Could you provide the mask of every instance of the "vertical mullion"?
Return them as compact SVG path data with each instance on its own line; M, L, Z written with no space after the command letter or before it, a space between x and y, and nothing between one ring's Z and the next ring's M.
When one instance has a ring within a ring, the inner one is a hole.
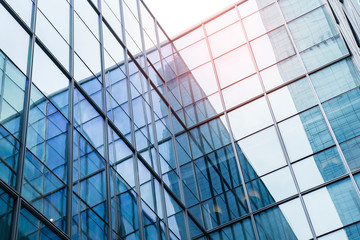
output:
M105 117L103 125L104 141L104 156L106 160L105 163L106 198L106 209L108 221L108 231L107 233L108 239L112 239L112 220L111 203L110 174L111 167L110 167L108 139L108 122L107 113L106 90L105 68L104 45L103 30L102 15L102 11L101 0L98 0L98 6L99 12L98 19L99 33L100 47L101 67L102 89L102 98L103 112L105 113Z
M37 0L33 0L32 11L31 28L32 30L29 43L29 48L27 70L27 79L25 88L24 109L21 122L21 135L20 133L21 142L18 160L17 173L15 189L19 195L15 200L14 208L13 213L11 225L11 240L17 240L18 230L19 218L21 207L21 194L23 182L24 166L26 154L27 127L29 117L30 105L30 97L32 80L33 60L35 44L36 17L37 15Z
M72 191L73 185L73 142L74 122L73 118L74 112L74 106L73 102L74 98L74 55L75 54L74 49L74 39L75 35L74 28L74 0L70 0L70 42L70 73L72 77L70 81L69 102L69 119L70 123L68 126L68 151L67 156L68 158L67 163L68 161L67 182L68 188L66 202L67 200L66 207L66 233L72 238L72 207L73 195Z

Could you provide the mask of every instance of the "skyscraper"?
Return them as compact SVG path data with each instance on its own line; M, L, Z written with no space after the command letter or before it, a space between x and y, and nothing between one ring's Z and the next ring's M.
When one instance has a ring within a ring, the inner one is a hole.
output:
M141 0L0 0L0 147L0 239L333 239L360 239L360 118L360 72L359 35L360 9L358 0L337 1L309 0L242 0L173 39L169 38Z

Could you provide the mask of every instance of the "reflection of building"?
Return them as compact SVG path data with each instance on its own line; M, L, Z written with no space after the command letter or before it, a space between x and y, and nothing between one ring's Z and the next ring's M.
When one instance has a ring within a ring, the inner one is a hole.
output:
M8 34L0 36L0 197L0 239L214 239L357 239L360 235L359 168L359 87L360 83L358 34L359 10L358 1L284 0L279 1L250 0L237 4L170 41L140 0L69 1L60 0L50 3L44 0L18 2L7 0L0 2L0 29Z

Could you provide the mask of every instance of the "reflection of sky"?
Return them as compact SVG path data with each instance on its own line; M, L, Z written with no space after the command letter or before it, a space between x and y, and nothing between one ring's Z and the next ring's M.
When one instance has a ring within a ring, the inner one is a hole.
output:
M195 0L197 1L189 0L144 0L145 4L147 5L167 34L171 37L176 35L191 27L195 24L200 22L209 17L219 12L219 10L223 9L239 1L233 0Z

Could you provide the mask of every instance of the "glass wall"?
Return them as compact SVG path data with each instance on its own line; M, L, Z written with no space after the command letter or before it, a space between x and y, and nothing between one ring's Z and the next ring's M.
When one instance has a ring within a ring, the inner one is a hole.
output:
M0 34L0 211L0 239L282 239L357 239L360 235L360 201L359 196L360 146L359 96L360 74L358 66L342 35L329 4L319 0L250 0L236 4L171 41L141 0L58 0L51 2L44 0L28 0L21 4L13 0L0 1L0 29L8 34Z

